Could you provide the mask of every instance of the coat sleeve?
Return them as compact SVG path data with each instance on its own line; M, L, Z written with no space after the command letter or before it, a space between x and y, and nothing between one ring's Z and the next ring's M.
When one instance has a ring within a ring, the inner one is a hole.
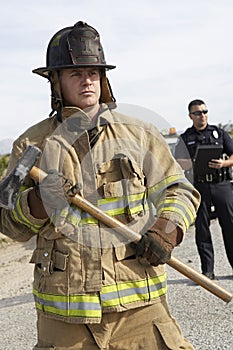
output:
M28 175L24 180L24 181L17 195L15 206L13 210L9 210L5 208L1 208L0 215L0 231L7 236L14 240L19 241L26 241L38 233L48 220L46 219L43 220L34 218L30 213L30 209L28 205L27 199L28 193L34 184ZM20 143L17 139L13 145L13 147L6 175L7 177L9 174L16 165L23 153L25 148L27 147L27 144Z
M147 142L147 150L144 162L144 170L147 178L148 198L156 208L157 216L165 218L173 222L181 228L184 233L195 220L197 211L200 203L200 194L186 178L183 171L172 155L166 142L160 134L155 131L153 134L146 136Z

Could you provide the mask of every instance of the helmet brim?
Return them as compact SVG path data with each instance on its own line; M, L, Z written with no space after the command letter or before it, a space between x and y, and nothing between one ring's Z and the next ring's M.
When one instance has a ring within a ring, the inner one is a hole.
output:
M90 64L84 63L86 64L70 65L63 66L43 67L37 68L31 71L34 73L42 76L43 77L47 78L49 77L49 73L53 71L57 71L62 69L77 68L84 67L86 68L91 67L96 68L109 70L117 68L116 67L115 65L99 64Z

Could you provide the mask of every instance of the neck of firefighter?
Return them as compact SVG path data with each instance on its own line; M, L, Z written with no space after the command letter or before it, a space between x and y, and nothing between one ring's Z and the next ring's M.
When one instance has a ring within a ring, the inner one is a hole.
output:
M100 103L96 104L92 106L87 107L84 109L82 110L86 113L84 114L87 114L89 118L93 121L97 118L99 111L100 105L98 104Z

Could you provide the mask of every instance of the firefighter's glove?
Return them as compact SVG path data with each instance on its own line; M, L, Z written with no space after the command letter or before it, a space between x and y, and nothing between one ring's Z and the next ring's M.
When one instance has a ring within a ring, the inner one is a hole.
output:
M168 220L161 218L159 218L155 224L144 234L138 243L136 247L136 255L139 259L139 261L147 262L154 266L158 266L159 264L163 264L169 261L174 247L180 243L182 239L182 233L181 229L177 227L169 221L170 228L173 230L166 231Z
M66 179L62 174L55 170L49 170L48 174L36 188L35 187L36 194L40 199L42 201L45 208L54 209L62 209L70 203L71 199L78 191L76 184L74 187L71 180Z

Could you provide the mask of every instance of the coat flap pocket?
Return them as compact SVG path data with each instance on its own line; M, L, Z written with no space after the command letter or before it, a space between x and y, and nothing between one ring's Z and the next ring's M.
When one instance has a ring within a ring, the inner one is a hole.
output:
M183 347L185 340L179 327L175 320L171 318L170 318L165 321L165 322L159 319L152 320L155 326L158 330L162 337L165 343L169 349L186 349L186 347Z
M34 263L36 264L44 262L51 259L51 254L48 250L40 248L36 248L38 249L35 249L30 260L30 263Z
M61 252L59 251L54 251L53 254L53 259L54 267L59 270L64 271L66 270L67 266L68 256L70 255Z
M124 260L125 259L131 256L135 258L135 249L134 249L129 245L131 244L126 244L128 245L121 245L114 248L115 250L115 254L118 261Z
M104 197L107 198L115 197L119 197L123 196L123 189L121 180L116 182L112 182L104 184L103 187Z
M100 174L104 174L105 173L111 169L112 160L106 162L105 163L99 164L97 164L98 173Z
M145 177L142 170L135 161L132 160L127 157L122 157L120 161L120 165L122 169L122 172L125 173L126 177L124 178L128 178L133 176L131 175L130 177L130 174L134 174L134 176L136 175L138 179L142 179L141 180Z

